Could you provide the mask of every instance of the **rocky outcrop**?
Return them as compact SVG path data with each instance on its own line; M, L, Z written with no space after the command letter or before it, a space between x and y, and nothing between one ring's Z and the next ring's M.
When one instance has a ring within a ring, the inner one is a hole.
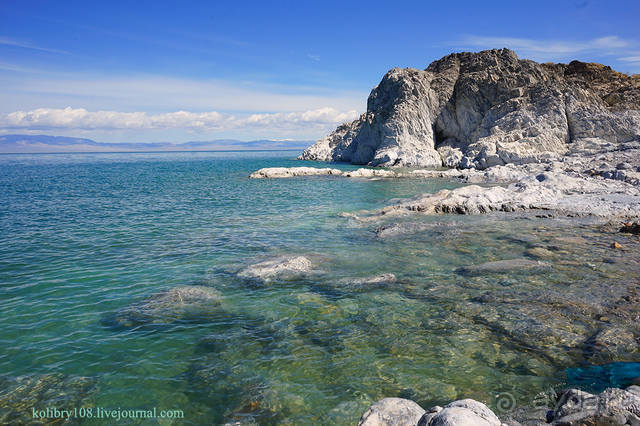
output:
M508 48L471 53L454 53L432 63L425 70L393 68L370 93L366 112L353 122L341 125L332 133L305 150L299 158L307 160L340 161L377 166L404 166L473 168L484 169L495 165L532 163L565 155L577 149L601 150L607 145L620 146L640 139L640 76L629 76L619 73L604 65L574 61L569 64L539 64L533 61L520 59Z

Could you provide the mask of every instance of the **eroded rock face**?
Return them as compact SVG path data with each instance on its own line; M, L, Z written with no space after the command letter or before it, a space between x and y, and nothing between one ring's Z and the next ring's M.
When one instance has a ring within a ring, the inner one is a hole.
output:
M342 161L373 166L404 166L476 168L482 169L509 163L521 164L548 160L567 154L576 145L588 150L601 149L608 143L614 146L640 140L640 77L621 74L603 65L574 61L569 64L541 64L528 60L521 60L509 49L501 49L470 53L454 53L434 62L425 70L393 68L370 93L366 113L353 122L341 125L332 133L304 151L299 159L329 161Z

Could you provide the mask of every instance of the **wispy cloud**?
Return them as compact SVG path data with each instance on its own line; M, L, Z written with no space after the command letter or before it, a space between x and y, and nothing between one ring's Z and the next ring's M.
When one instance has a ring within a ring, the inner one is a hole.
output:
M69 52L62 50L49 48L36 45L28 42L7 37L0 36L0 45L6 46L17 47L21 48L46 52L60 54L69 54Z
M569 57L574 58L580 54L619 55L625 50L637 45L638 41L623 39L614 35L606 36L583 41L569 40L547 40L509 37L497 37L470 35L450 44L468 48L480 48L485 49L506 47L516 51L520 56L540 60L550 60Z
M142 111L150 112L183 110L194 111L217 111L229 113L274 113L313 110L329 107L342 111L365 109L367 93L314 87L273 85L245 82L218 80L201 80L150 75L130 76L111 76L72 73L68 74L20 75L5 75L0 82L0 112L10 112L18 110L30 110L43 106L54 108L63 108L69 105L81 105L89 110Z
M627 56L618 58L618 60L627 63L638 66L640 67L640 52L628 52L633 56Z
M83 108L74 108L69 107L61 109L40 108L29 111L16 111L0 116L0 126L11 129L28 130L135 130L144 129L153 130L176 129L192 131L224 131L249 127L268 130L279 129L293 130L326 129L345 121L354 119L358 114L355 110L349 111L339 111L328 107L305 111L237 116L214 111L206 112L197 112L180 111L157 114L150 114L143 112L89 111Z
M318 62L320 61L320 57L321 56L308 53L307 56L310 59L314 61Z

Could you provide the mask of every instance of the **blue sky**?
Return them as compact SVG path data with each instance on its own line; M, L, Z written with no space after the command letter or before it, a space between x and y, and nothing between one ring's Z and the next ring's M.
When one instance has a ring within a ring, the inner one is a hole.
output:
M377 84L386 71L395 66L424 68L432 61L454 51L476 51L489 48L511 47L520 57L542 61L565 62L575 59L605 63L622 72L640 73L640 2L636 1L438 2L367 2L287 2L195 1L191 2L131 1L0 1L0 133L42 133L93 138L102 141L180 141L223 138L254 139L262 138L306 140L321 137L338 123L353 118L364 111L369 90Z

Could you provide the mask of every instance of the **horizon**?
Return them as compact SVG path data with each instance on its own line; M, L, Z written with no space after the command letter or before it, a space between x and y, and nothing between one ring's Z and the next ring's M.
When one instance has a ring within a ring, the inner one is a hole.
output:
M88 4L72 1L54 5L40 0L0 5L0 95L0 134L49 134L119 143L128 139L143 143L161 141L176 144L198 140L232 139L241 140L271 139L318 140L341 123L354 119L365 110L368 93L391 67L425 68L429 63L453 52L509 47L521 58L544 62L599 62L623 73L640 73L640 42L635 23L640 5L629 1L608 2L576 1L563 4L544 2L529 7L500 1L490 7L469 2L446 6L404 2L380 19L380 3L310 5L284 2L273 5L249 2L238 5L191 3L189 8L174 10L170 5L142 2L131 3Z
M249 140L221 139L179 142L168 142L164 141L146 142L125 141L115 142L102 142L87 138L79 138L49 135L6 134L0 136L0 154L52 154L75 153L153 153L186 152L223 152L300 151L311 145L314 141L308 140L270 140L266 139L256 140Z

